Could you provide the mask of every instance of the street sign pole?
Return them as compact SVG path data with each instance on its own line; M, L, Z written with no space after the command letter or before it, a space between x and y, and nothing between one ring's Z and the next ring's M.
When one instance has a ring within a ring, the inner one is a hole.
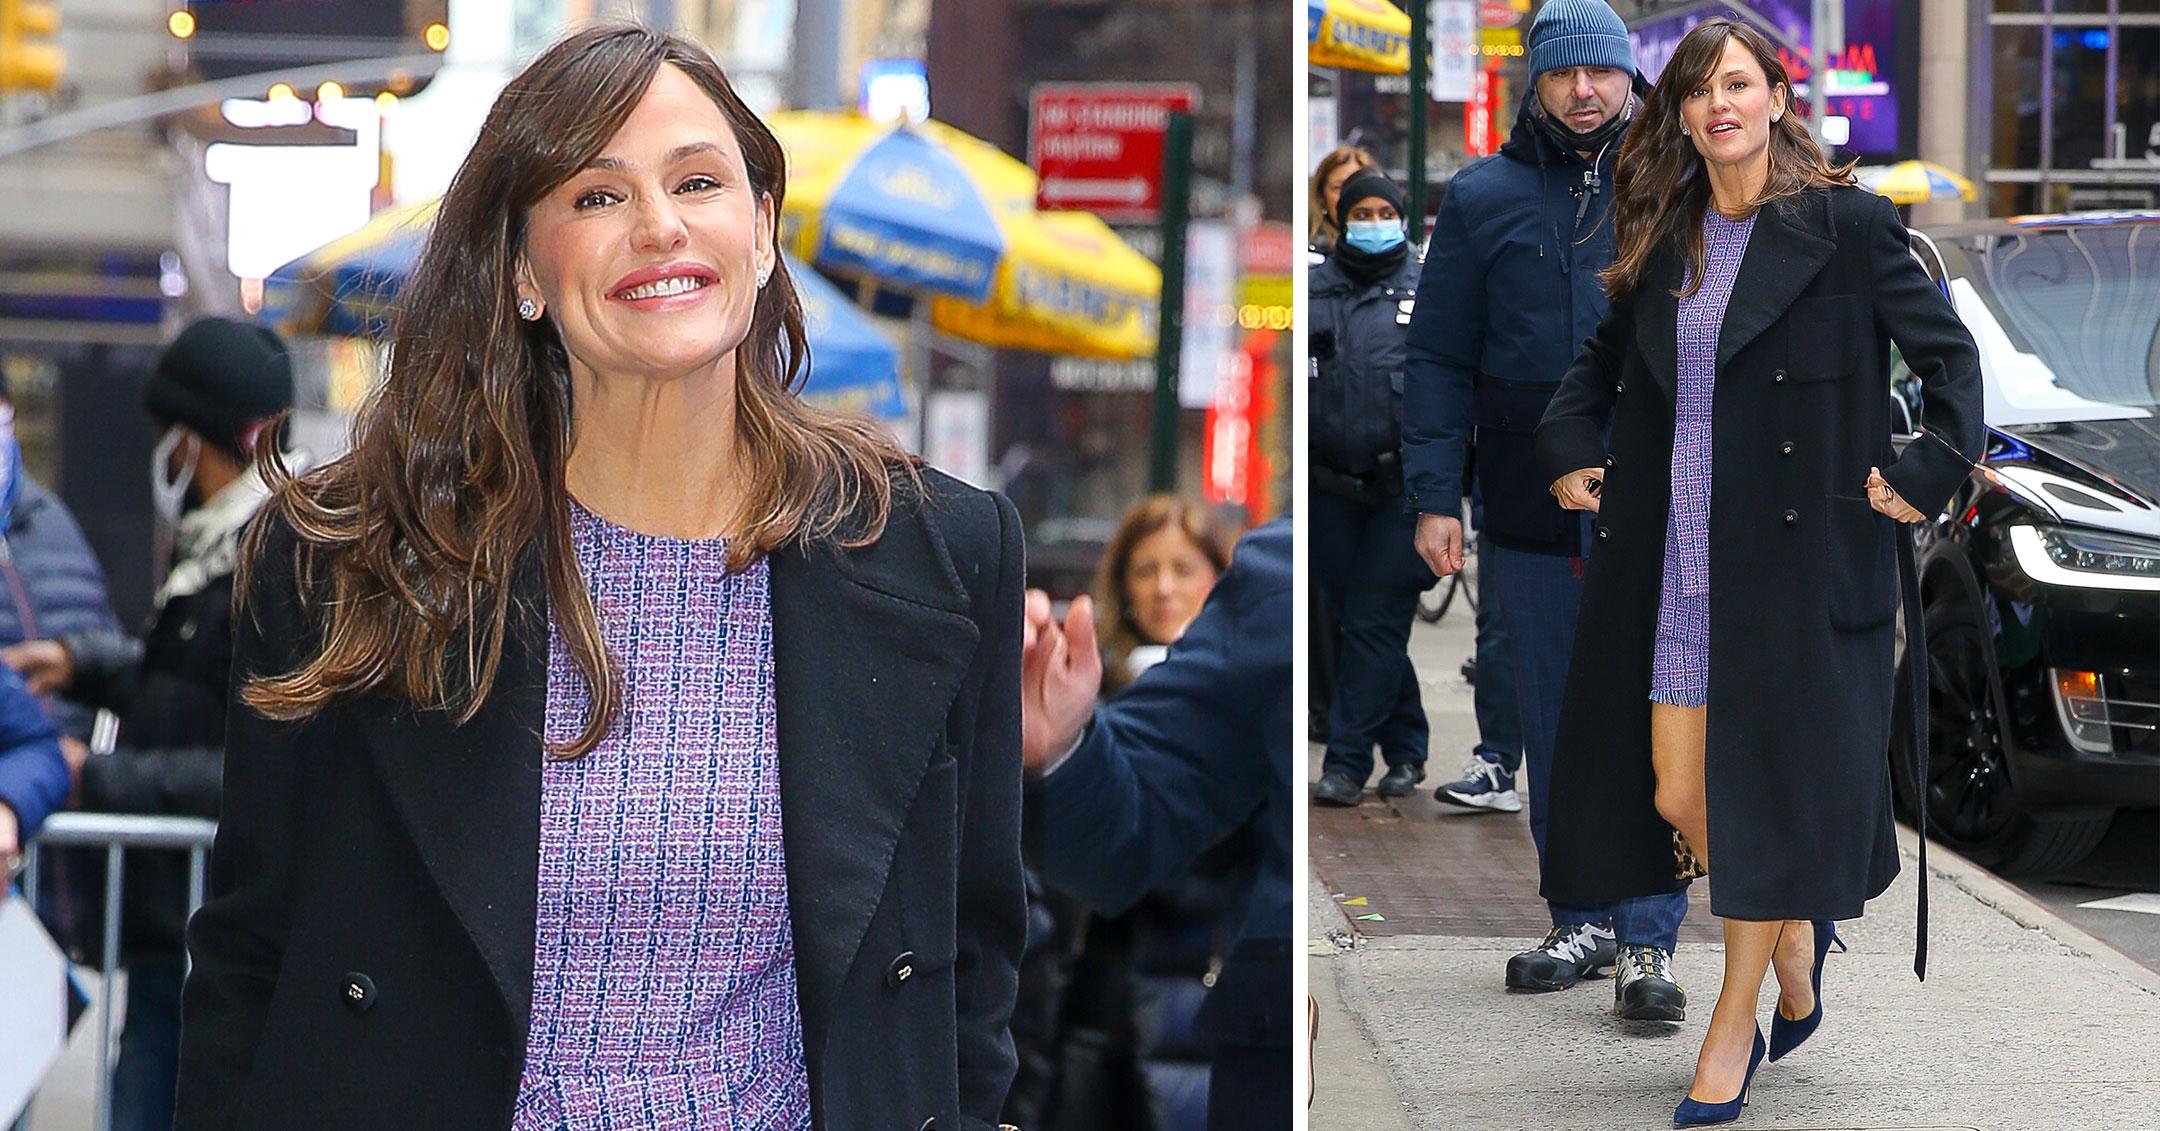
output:
M1427 183L1426 171L1427 127L1430 81L1430 5L1424 0L1409 0L1410 17L1409 132L1407 152L1407 201L1410 215L1405 217L1408 237L1412 244L1421 243L1423 236L1424 205Z
M1173 112L1168 116L1163 155L1161 226L1161 266L1162 274L1149 483L1152 492L1165 493L1176 491L1179 405L1178 388L1184 294L1186 233L1189 219L1189 198L1193 137L1193 117L1187 112Z

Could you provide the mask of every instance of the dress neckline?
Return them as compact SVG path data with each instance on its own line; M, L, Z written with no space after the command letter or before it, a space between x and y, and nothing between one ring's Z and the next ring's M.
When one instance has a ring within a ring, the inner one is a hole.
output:
M573 495L567 495L574 539L578 534L590 534L612 539L625 540L644 546L673 547L691 549L725 550L729 540L725 537L687 538L644 532L623 525L599 514L585 505Z

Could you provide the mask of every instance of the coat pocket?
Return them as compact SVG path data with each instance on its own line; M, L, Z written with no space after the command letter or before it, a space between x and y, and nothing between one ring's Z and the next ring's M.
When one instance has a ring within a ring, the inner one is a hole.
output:
M1895 616L1898 594L1893 575L1895 521L1873 509L1867 499L1833 494L1825 496L1828 531L1822 541L1822 577L1828 591L1827 609L1832 629L1843 632L1863 632L1887 623Z

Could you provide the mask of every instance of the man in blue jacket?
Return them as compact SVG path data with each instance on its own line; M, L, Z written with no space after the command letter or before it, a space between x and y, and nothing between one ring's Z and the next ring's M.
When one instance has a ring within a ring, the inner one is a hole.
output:
M23 847L51 813L62 807L72 789L71 775L58 745L58 733L41 704L13 672L0 667L0 893L16 873Z
M122 630L111 606L104 571L68 507L24 468L13 424L14 407L10 389L0 377L0 532L0 643L0 647L84 633L117 633ZM62 697L50 696L43 701L60 731L62 748L71 767L80 768L85 762L95 709Z
M1550 0L1539 12L1528 38L1533 85L1503 150L1456 173L1435 221L1410 327L1403 411L1403 462L1419 552L1442 577L1462 567L1461 509L1466 446L1474 432L1487 552L1480 564L1483 599L1492 604L1511 648L1521 720L1522 756L1531 777L1531 831L1543 853L1546 783L1584 576L1586 521L1558 507L1532 458L1532 434L1579 344L1592 335L1608 304L1596 274L1612 261L1614 242L1610 215L1613 164L1639 87L1625 25L1604 0ZM1509 959L1506 981L1509 989L1544 993L1617 972L1615 1012L1627 1019L1678 1021L1684 1017L1685 997L1672 975L1671 958L1687 899L1682 892L1599 907L1549 906L1552 927L1542 943ZM1518 767L1480 755L1435 797L1444 803L1489 808L1491 799L1512 789Z
M1195 858L1261 811L1262 849L1237 938L1209 995L1201 1020L1217 1041L1210 1077L1208 1128L1261 1130L1290 1127L1291 881L1291 528L1279 519L1246 536L1197 619L1163 659L1109 704L1095 708L1102 673L1090 601L1079 597L1060 625L1040 591L1029 593L1022 680L1024 756L1041 809L1041 864L1044 880L1106 914L1115 914L1184 872Z

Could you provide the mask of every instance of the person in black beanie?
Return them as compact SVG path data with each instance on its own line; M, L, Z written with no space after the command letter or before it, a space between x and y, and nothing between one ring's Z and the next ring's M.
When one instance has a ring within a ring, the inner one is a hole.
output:
M143 638L92 631L19 644L0 651L0 660L21 673L34 691L113 711L121 718L119 749L87 758L81 775L81 808L89 811L218 817L234 631L232 601L240 534L268 494L252 462L258 445L275 442L275 422L294 403L293 380L286 345L268 328L208 317L191 324L163 353L145 388L143 406L162 432L150 467L164 573ZM172 1126L178 1050L178 1010L189 887L185 855L142 852L128 861L122 943L128 975L125 1027L114 1077L114 1128L118 1131L164 1131Z
M1407 646L1418 595L1436 580L1413 548L1414 517L1403 507L1399 441L1406 327L1413 307L1420 265L1406 236L1403 191L1377 169L1366 169L1344 184L1335 215L1343 235L1328 258L1311 269L1308 333L1313 366L1311 391L1309 541L1316 580L1340 633L1340 649L1322 777L1312 792L1316 804L1356 806L1372 771L1375 744L1388 768L1376 788L1381 797L1405 797L1423 779L1429 730Z

